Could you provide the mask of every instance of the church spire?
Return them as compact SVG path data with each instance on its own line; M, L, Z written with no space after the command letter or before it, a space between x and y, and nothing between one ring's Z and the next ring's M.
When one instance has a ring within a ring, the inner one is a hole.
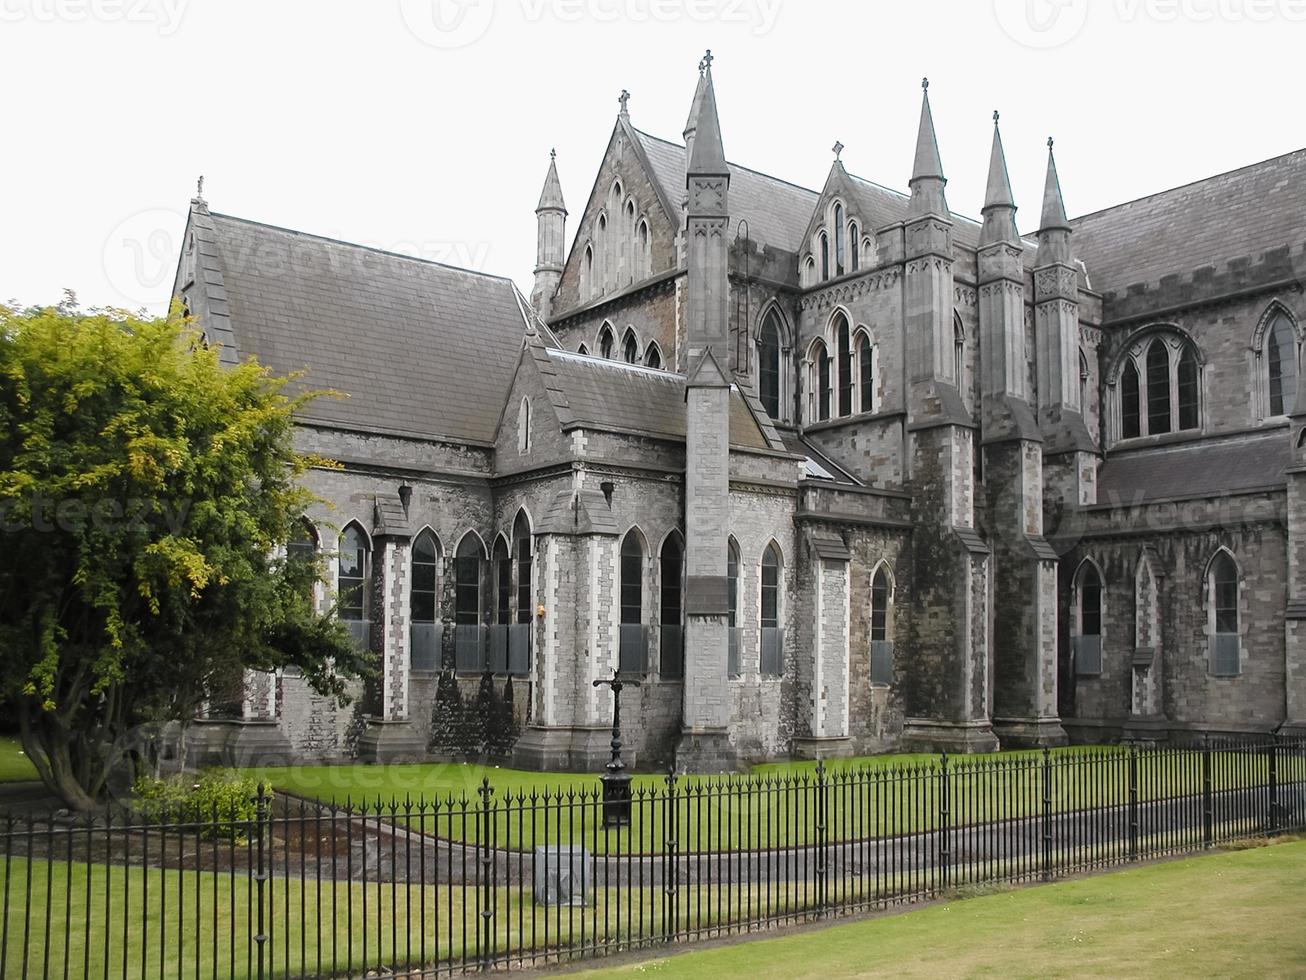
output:
M719 175L728 174L722 141L711 69L713 57L709 49L702 62L703 71L702 99L697 124L697 129L689 155L688 174Z
M980 244L985 245L1001 242L1018 242L1019 236L1015 222L1016 207L1011 187L999 125L999 114L996 110L993 115L994 131L985 202L982 212L984 218Z
M567 213L556 165L556 150L550 150L550 163L537 209L537 257L534 286L531 297L532 306L542 319L546 321L551 317L553 300L561 281L565 257L565 229Z
M1048 163L1039 236L1038 266L1060 261L1066 263L1071 261L1069 238L1072 230L1067 218L1055 160L1053 138L1048 139Z
M946 182L940 157L928 93L929 81L925 78L922 83L923 97L911 186L912 194L910 213L914 218L930 213L948 216L948 210L944 193Z
M705 66L700 62L699 78L683 134L687 152L687 158L692 149L692 144L698 125L707 84Z
M540 199L536 209L537 213L547 210L559 210L566 214L566 209L556 165L556 148L550 151L550 163Z

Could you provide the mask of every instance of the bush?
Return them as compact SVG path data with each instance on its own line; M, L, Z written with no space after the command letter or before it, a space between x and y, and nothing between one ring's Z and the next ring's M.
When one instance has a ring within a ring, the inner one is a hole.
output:
M156 823L190 821L203 825L202 835L206 837L233 838L244 842L250 827L257 818L258 781L253 778L228 769L210 768L191 778L180 776L163 779L141 777L133 786L136 813L141 819ZM264 787L264 794L271 799L270 787Z
M431 751L455 756L464 750L464 707L454 671L445 671L440 674L432 716L429 743Z

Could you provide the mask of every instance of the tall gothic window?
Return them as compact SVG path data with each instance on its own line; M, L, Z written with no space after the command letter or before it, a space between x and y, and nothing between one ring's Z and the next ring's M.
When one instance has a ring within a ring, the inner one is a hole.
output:
M531 531L525 513L519 513L514 524L514 548L516 553L517 571L516 619L518 623L531 623L534 614L532 589L533 553Z
M781 397L780 387L781 371L781 341L779 317L773 308L764 316L758 337L758 378L759 396L762 406L772 419L780 419Z
M826 282L830 277L830 247L828 235L823 231L819 237L819 242L821 266L821 280Z
M819 339L813 343L809 353L809 409L810 421L824 421L830 418L831 388L831 369L830 358L825 343Z
M842 203L836 203L834 210L835 260L835 276L842 276L845 272L846 229L844 223L844 209Z
M959 316L954 316L954 376L956 385L964 400L966 396L965 371L965 331Z
M732 539L727 546L728 622L728 673L732 676L737 676L741 671L740 655L741 645L739 626L739 596L740 556L736 545Z
M1075 609L1077 631L1073 642L1076 674L1089 676L1098 675L1102 672L1101 640L1102 636L1103 583L1097 567L1091 561L1085 561L1080 570L1077 581Z
M849 322L841 312L836 318L835 340L837 349L838 391L838 415L847 416L852 414L852 396L853 390L852 355Z
M368 622L370 591L370 550L366 536L356 524L349 524L341 535L339 544L337 588L339 617L347 626L358 648L366 648L369 640Z
M849 228L850 270L854 272L859 271L861 262L861 250L859 234L859 227L856 222L851 222Z
M473 533L467 533L459 544L455 559L455 620L458 625L469 626L480 625L481 566L484 555L480 540Z
M624 337L623 344L623 357L626 362L632 364L638 363L638 342L633 330L627 330Z
M1239 581L1238 570L1232 558L1227 552L1221 551L1210 564L1208 571L1207 596L1210 639L1210 672L1218 676L1232 676L1240 673L1239 611L1238 604Z
M871 663L871 683L876 684L891 684L893 680L893 647L890 633L889 612L892 599L892 588L887 570L882 564L873 575L871 593Z
M760 667L762 675L777 676L782 672L783 644L780 619L781 564L779 552L775 545L771 544L767 548L762 557L760 600L761 648L761 662Z
M410 593L411 664L414 670L436 670L440 663L440 651L437 636L438 581L440 556L439 544L433 533L428 529L420 533L412 544L411 559L412 563Z
M868 413L874 411L875 386L874 381L874 351L869 337L864 331L858 333L855 343L855 354L858 397L857 411Z
M644 555L643 544L638 531L632 529L626 536L621 546L619 595L620 607L619 668L622 673L643 674L647 668L647 636L642 628L644 590L643 575Z
M1136 364L1131 360L1124 365L1121 382L1121 414L1122 438L1133 438L1141 435L1141 402L1139 373Z
M1298 351L1296 334L1292 324L1286 316L1279 312L1266 333L1266 361L1268 368L1269 412L1271 416L1286 415L1295 408L1298 377Z
M494 546L493 560L496 590L495 623L502 626L510 625L511 619L512 577L512 560L506 541L500 536Z
M1171 394L1169 380L1169 358L1164 341L1159 338L1151 342L1146 358L1146 371L1148 398L1148 432L1153 435L1167 433L1171 430Z
M599 356L608 359L612 359L614 351L614 337L610 325L604 324L599 337Z

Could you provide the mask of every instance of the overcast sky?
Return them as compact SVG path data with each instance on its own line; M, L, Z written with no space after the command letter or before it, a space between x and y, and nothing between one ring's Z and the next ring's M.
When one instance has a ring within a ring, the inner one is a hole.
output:
M0 0L0 169L0 298L32 303L56 302L66 286L85 304L165 309L186 206L201 172L213 210L512 276L528 293L534 264L536 200L554 146L574 231L626 87L636 127L679 140L704 48L712 48L725 145L731 160L813 188L823 185L836 138L852 173L904 190L910 171L922 76L928 77L952 208L973 216L982 204L993 110L998 107L1023 231L1037 226L1047 136L1054 135L1068 211L1082 214L1306 146L1301 80L1306 0L940 0L886 3L788 0Z

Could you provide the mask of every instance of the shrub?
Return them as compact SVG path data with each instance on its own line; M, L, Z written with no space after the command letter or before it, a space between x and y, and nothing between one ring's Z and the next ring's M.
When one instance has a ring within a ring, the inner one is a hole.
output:
M155 823L193 821L202 826L201 834L206 837L231 838L243 842L257 816L258 781L253 778L229 769L212 768L204 770L196 777L177 776L166 779L139 778L133 787L136 814L144 820ZM271 797L270 788L264 787L265 796Z
M440 674L432 716L429 743L429 747L432 751L454 755L464 751L464 707L454 671L445 671Z

